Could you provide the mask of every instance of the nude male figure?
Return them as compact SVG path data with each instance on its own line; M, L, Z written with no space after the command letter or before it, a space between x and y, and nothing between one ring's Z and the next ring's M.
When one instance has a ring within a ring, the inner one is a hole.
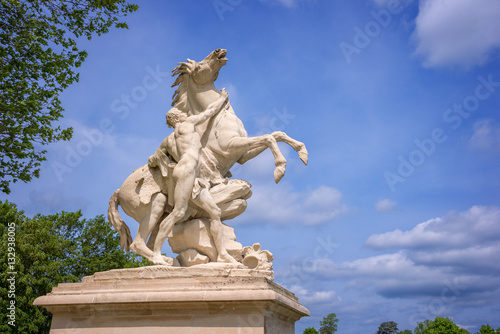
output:
M211 118L221 111L223 106L228 100L228 93L222 89L220 98L208 106L207 110L197 115L188 116L176 109L171 109L167 114L167 123L170 127L174 127L175 146L179 159L173 171L173 178L175 183L174 192L174 207L172 211L160 224L158 233L154 245L152 262L156 264L167 264L161 255L161 248L176 222L180 221L185 215L190 200L210 215L210 232L214 238L214 242L218 252L218 262L225 262L238 263L228 252L223 245L223 227L220 219L221 211L214 201L208 190L209 185L198 179L200 167L200 156L202 148L201 139L195 127Z

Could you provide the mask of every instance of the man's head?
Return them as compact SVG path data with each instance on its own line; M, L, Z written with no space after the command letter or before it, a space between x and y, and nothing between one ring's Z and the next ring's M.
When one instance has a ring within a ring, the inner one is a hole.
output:
M175 108L170 109L166 114L166 122L169 127L174 127L176 123L182 122L187 118L186 114L174 107Z

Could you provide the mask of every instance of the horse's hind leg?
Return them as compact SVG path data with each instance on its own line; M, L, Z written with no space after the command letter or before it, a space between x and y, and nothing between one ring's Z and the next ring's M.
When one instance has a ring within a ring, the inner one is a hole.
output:
M290 137L285 133L280 131L276 131L271 134L275 139L278 142L282 142L287 144L291 146L294 150L298 152L299 157L304 164L307 165L308 161L308 153L305 144L294 139Z
M150 260L152 259L153 255L153 251L146 245L146 241L148 237L153 230L156 225L163 214L167 199L165 195L161 193L158 193L152 196L151 203L151 212L147 215L139 222L139 226L138 231L136 237L130 247L135 253L140 255Z

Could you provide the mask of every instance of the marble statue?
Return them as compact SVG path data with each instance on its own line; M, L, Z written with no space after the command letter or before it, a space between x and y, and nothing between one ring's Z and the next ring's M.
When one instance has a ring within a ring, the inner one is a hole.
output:
M227 63L226 50L216 49L200 62L190 60L180 63L172 72L176 79L172 87L177 87L173 97L172 107L167 113L167 124L175 130L166 137L156 151L149 159L147 164L135 170L111 197L108 210L109 221L118 232L122 249L131 250L158 265L187 266L223 263L258 270L271 270L273 255L268 251L261 251L259 243L245 247L236 241L234 230L222 222L244 213L247 205L246 201L251 195L251 185L243 180L233 179L229 169L236 163L243 164L269 148L273 154L275 164L274 179L277 184L285 175L286 161L276 142L283 142L291 146L298 154L303 163L307 165L308 155L305 145L280 131L256 137L249 137L242 123L232 108L226 90L219 91L214 84L222 67ZM119 215L118 206L122 207L123 211L139 223L137 235L133 241L129 229ZM172 250L180 255L175 259L161 255L161 248L167 238Z

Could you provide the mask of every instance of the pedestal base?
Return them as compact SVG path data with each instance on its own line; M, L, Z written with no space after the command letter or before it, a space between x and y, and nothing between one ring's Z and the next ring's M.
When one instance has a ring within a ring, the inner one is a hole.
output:
M296 320L309 315L308 310L300 304L294 294L272 282L273 272L239 269L203 267L193 267L185 268L161 266L151 266L140 268L112 270L98 273L83 279L82 283L59 284L48 295L37 298L33 304L43 306L53 313L51 333L119 333L240 334L293 334Z

